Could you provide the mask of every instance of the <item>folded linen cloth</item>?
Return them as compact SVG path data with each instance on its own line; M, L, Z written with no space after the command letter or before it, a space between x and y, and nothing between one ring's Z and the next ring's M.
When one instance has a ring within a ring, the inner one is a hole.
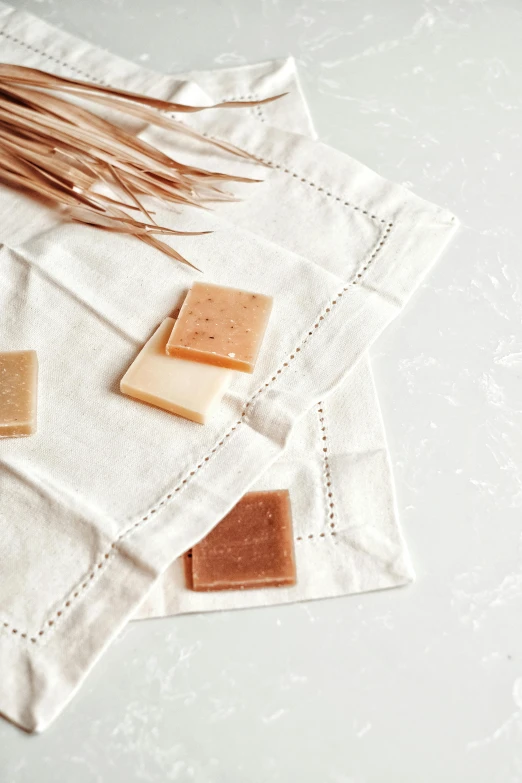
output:
M296 554L299 565L299 582L291 591L269 589L243 592L197 593L187 588L184 567L180 559L174 561L158 581L136 613L135 618L157 617L184 612L228 609L326 597L401 586L415 577L397 521L393 487L384 429L367 352L349 374L326 399L318 403L294 428L285 452L256 482L254 489L272 489L280 486L291 487L294 512L300 528L296 532ZM213 71L188 72L184 77L203 89L211 103L234 99L250 99L273 94L288 93L285 99L251 109L249 113L258 122L318 138L300 85L294 60L288 59ZM317 235L323 236L325 230L314 221L300 225L301 237L296 237L295 221L272 221L271 211L248 211L253 202L247 200L240 215L237 209L230 212L230 219L271 241L293 250L297 238L312 243ZM339 526L344 530L343 555L338 568L334 564L324 539L337 535ZM327 268L338 258L337 254L323 261Z
M198 274L131 239L61 222L55 214L22 196L1 188L0 321L3 349L34 348L40 359L39 430L33 438L0 442L0 670L0 712L28 730L42 730L61 711L100 654L142 603L148 614L296 600L394 586L412 578L395 517L385 442L365 352L387 323L395 317L453 234L456 224L452 215L385 180L351 158L294 131L305 130L302 101L297 90L289 99L292 129L274 128L268 106L254 113L217 111L189 119L196 127L246 148L264 167L150 128L140 128L143 137L188 162L264 178L262 184L237 187L242 203L222 205L210 214L188 209L181 214L157 207L158 221L183 230L215 229L211 236L178 238L176 246L215 282L274 295L274 312L254 376L238 375L213 422L202 427L125 398L118 391L119 378L158 323L175 309ZM152 589L178 556L206 534L253 484L269 488L290 488L294 512L298 578L296 588L212 597L188 595L180 586L175 565L153 598ZM200 83L151 73L56 30L27 15L0 6L1 59L182 101L208 101L212 90L202 73ZM294 67L290 64L246 77L245 89L272 92ZM239 87L240 78L225 71L222 90Z

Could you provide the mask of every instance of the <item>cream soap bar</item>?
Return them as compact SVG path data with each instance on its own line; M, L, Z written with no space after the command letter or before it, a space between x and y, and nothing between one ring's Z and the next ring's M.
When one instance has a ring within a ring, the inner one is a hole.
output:
M272 298L268 296L200 282L194 284L187 295L167 345L167 353L172 356L252 373L266 328L272 307Z
M233 375L233 371L218 367L170 357L166 353L166 344L175 322L173 318L166 318L140 352L120 382L120 389L122 393L173 413L192 421L205 424L218 405L229 385Z
M12 352L0 353L0 438L18 437L32 435L36 430L37 379L38 371L37 355L35 351L18 351Z

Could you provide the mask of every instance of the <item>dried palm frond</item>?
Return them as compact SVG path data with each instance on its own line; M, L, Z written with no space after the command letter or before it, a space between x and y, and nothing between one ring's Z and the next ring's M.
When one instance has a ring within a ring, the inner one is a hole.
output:
M154 235L204 234L209 232L184 232L157 225L150 211L142 203L141 197L155 197L173 204L203 207L211 201L233 200L233 196L218 185L228 182L255 182L259 180L189 166L171 158L131 133L90 111L54 94L69 93L153 125L172 130L220 148L232 154L252 159L248 153L227 142L208 138L163 112L194 112L209 108L241 108L269 102L282 96L275 96L259 101L233 101L206 107L189 106L134 93L58 76L23 66L0 64L0 183L19 189L57 207L73 221L134 236L179 261L194 266L175 250ZM136 213L140 213L144 220L137 219Z

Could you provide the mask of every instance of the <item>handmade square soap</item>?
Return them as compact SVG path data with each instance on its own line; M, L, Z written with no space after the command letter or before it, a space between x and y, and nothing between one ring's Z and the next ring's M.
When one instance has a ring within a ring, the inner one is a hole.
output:
M0 438L28 436L36 431L37 383L38 370L37 355L34 350L0 353Z
M196 591L209 591L274 587L295 585L296 579L290 499L287 490L257 491L246 494L221 522L201 541L192 550L192 589Z
M204 424L209 418L221 400L230 383L234 373L227 369L170 357L166 353L166 344L174 324L174 319L166 318L140 352L120 382L120 389L122 393L193 421Z
M196 281L188 293L167 344L167 353L171 356L233 369L249 373L253 372L272 307L272 298L268 296Z

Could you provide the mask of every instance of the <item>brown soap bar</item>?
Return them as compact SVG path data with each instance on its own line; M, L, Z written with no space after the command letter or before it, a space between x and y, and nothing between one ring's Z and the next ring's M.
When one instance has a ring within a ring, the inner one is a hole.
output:
M36 432L36 417L37 375L38 371L37 356L35 351L17 351L0 353L0 438L28 436Z
M189 360L252 373L269 318L273 300L268 296L210 284L196 282L187 295L168 341L166 350L168 355Z
M290 499L287 490L257 491L246 494L221 522L200 542L192 549L192 589L196 591L211 591L237 589L252 589L295 585L296 579Z

